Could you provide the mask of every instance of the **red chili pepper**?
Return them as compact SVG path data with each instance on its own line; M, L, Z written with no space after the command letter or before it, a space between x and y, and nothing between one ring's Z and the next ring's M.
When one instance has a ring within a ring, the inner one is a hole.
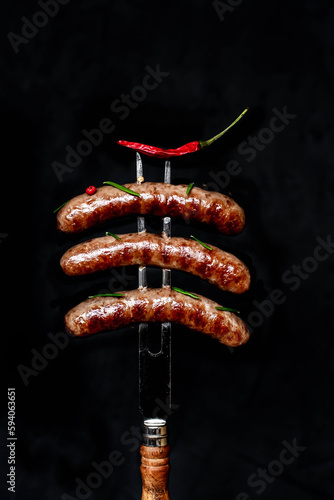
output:
M89 186L88 188L87 186L86 193L89 195L93 195L96 191L96 187L94 186Z
M174 149L163 149L158 147L146 145L140 143L121 140L118 141L118 144L128 147L136 151L141 152L149 156L160 158L169 158L175 156L179 156L197 151L205 147L210 145L219 138L223 135L235 124L244 116L248 109L247 107L239 116L239 117L235 120L225 129L217 135L210 139L205 141L196 141L190 142L178 148Z

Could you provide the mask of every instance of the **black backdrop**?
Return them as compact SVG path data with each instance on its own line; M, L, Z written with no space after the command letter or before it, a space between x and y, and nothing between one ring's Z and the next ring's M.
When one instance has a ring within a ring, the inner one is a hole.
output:
M85 339L67 339L63 333L63 313L90 294L136 287L136 269L129 268L78 279L64 277L58 265L61 254L73 244L109 232L136 231L135 217L128 217L77 236L58 235L53 209L93 184L97 186L107 179L122 183L135 180L134 153L116 144L120 138L173 148L192 140L207 139L229 124L246 106L251 107L242 122L210 148L172 161L172 182L190 182L231 195L246 210L247 224L243 234L230 238L200 224L173 221L173 235L191 235L231 251L244 260L252 272L252 289L240 297L220 292L211 285L177 271L173 272L173 283L238 309L253 330L249 344L233 350L188 329L173 326L173 410L168 422L172 449L170 487L171 500L322 499L333 498L333 406L332 402L333 346L333 223L333 76L334 12L332 2L243 0L176 2L151 2L102 0L8 1L2 4L1 110L2 124L1 264L3 278L3 338L7 345L7 387L16 387L16 492L8 497L27 500L80 498L125 500L140 499L141 481L139 470L137 329L131 327ZM160 181L163 175L163 161L143 157L146 180ZM86 134L102 125L106 133L92 137L97 145L88 146ZM4 443L2 486L6 498L7 450ZM159 286L160 270L149 269L149 284ZM160 221L148 217L148 229L160 232ZM113 471L104 463L104 478L98 464L114 461Z

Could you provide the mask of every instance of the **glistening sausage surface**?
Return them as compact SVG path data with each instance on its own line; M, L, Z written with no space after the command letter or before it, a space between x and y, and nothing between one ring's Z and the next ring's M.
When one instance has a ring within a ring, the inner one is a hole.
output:
M74 307L65 315L65 327L67 332L76 336L85 336L107 330L114 330L134 323L147 322L174 322L208 335L229 346L235 347L245 343L249 338L249 331L241 319L231 312L216 310L219 304L197 294L198 300L167 288L160 289L139 289L121 292L125 297L96 297L88 299Z
M141 184L132 183L123 185L141 195L135 196L108 185L97 188L96 194L90 195L84 193L70 200L57 213L57 226L60 231L67 232L79 232L118 217L131 214L149 214L161 216L181 217L188 220L214 225L220 232L231 235L240 233L245 226L245 215L243 209L232 199L220 193L207 191L199 188L193 187L189 195L186 194L187 186L161 183L146 182Z
M248 289L250 284L250 274L248 269L241 261L231 254L211 245L212 250L207 249L194 240L177 237L168 238L144 232L118 235L119 241L112 236L107 236L90 240L70 248L62 257L60 263L64 272L69 275L83 275L120 266L137 265L150 265L165 268L178 269L198 276L207 280L221 289L235 293L242 293Z

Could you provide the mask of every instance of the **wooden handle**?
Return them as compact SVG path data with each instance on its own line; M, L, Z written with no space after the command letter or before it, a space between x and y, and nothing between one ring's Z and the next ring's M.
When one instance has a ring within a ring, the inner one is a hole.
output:
M141 445L140 451L141 455L141 470L143 487L142 492L142 500L170 500L168 489L169 469L169 461L170 447L169 445L160 447L153 447Z

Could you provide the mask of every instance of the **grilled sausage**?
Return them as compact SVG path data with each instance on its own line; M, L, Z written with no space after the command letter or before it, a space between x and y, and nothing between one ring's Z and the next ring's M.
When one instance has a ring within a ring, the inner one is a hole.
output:
M134 323L145 322L174 322L208 335L229 346L235 347L245 343L249 337L249 332L246 326L240 318L231 312L216 310L219 304L197 294L198 299L190 297L168 288L159 289L139 289L121 292L124 297L98 297L90 298L74 307L65 315L65 328L68 333L77 336L85 336L107 330L114 330Z
M246 266L233 255L211 245L212 250L207 249L194 240L177 237L168 238L144 232L118 235L119 241L112 236L107 236L90 240L70 248L62 257L60 263L63 270L67 275L83 275L115 267L133 265L150 265L164 268L179 269L201 277L225 291L241 294L250 287L250 273Z
M241 232L245 224L245 215L243 209L230 198L220 193L207 191L194 187L188 195L186 194L187 186L161 183L146 182L141 184L125 184L126 187L140 194L140 196L132 195L111 186L98 187L94 195L82 194L70 200L57 213L57 226L60 231L67 232L79 232L118 217L131 214L152 214L158 216L182 217L188 220L214 225L220 232L231 235Z

